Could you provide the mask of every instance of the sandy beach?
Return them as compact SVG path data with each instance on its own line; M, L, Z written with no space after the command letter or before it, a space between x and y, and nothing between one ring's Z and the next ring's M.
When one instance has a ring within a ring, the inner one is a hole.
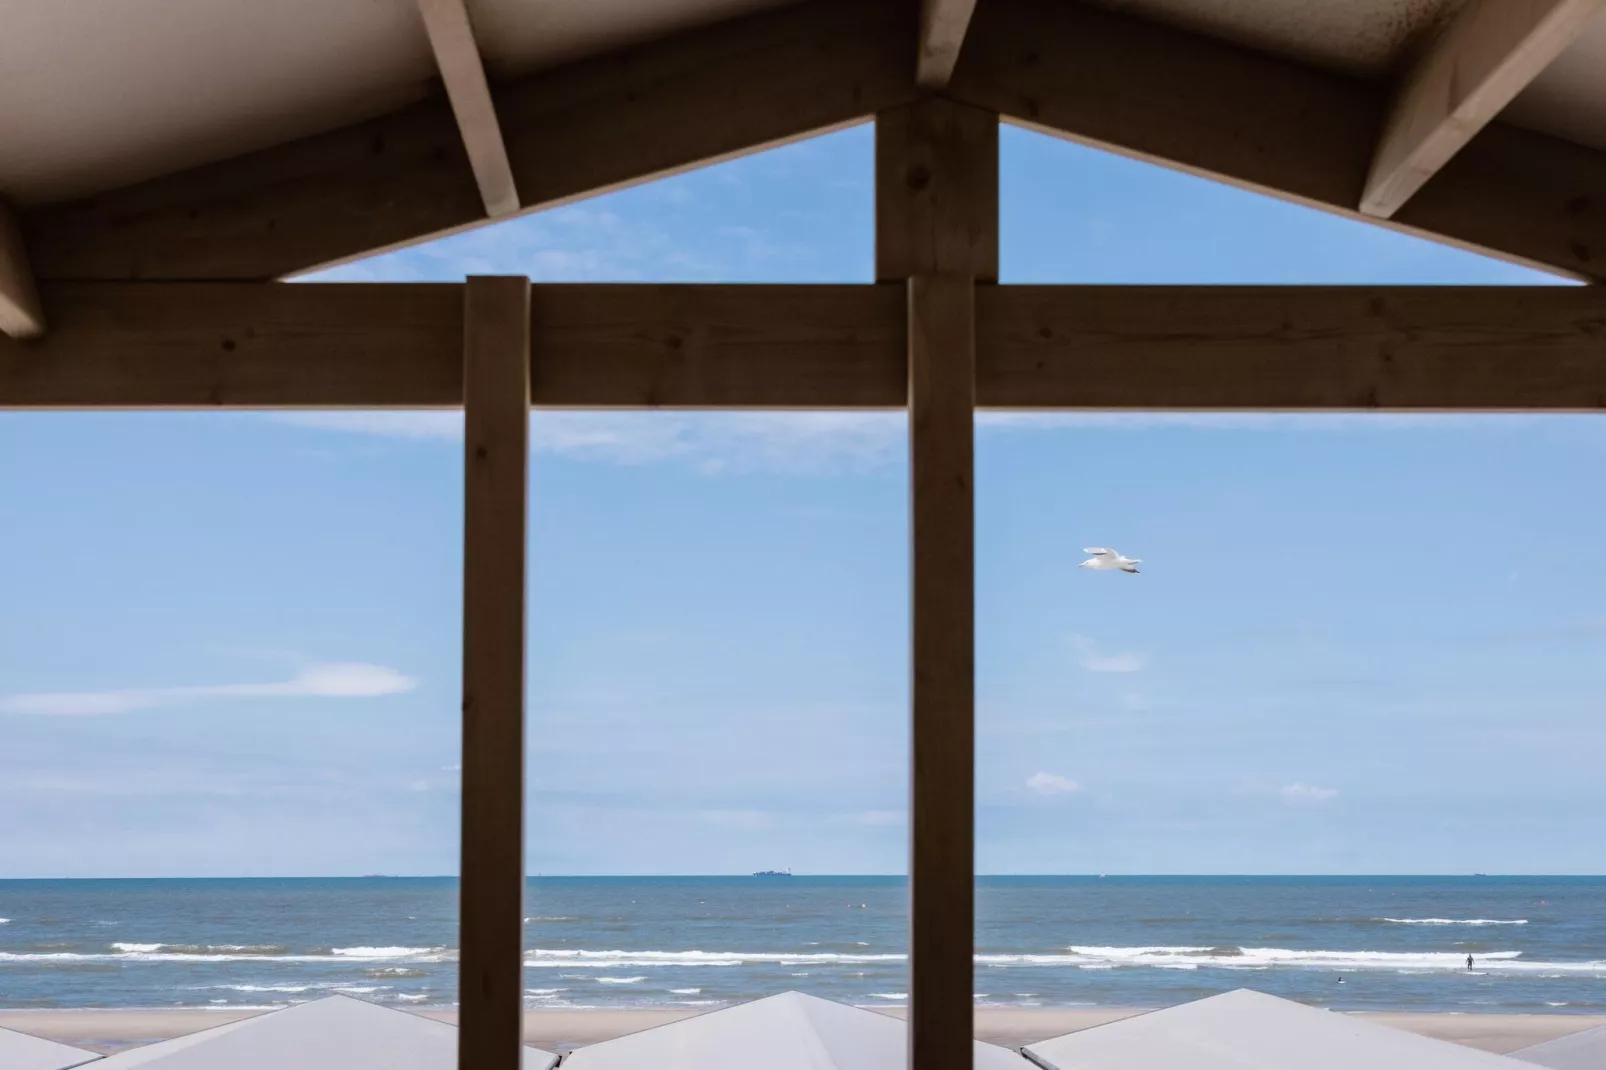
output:
M81 1010L0 1010L0 1026L107 1053L232 1022L259 1012L196 1009L150 1010L85 1009ZM1503 1053L1606 1023L1606 1016L1517 1014L1370 1013L1364 1016L1390 1026L1492 1052ZM529 1043L549 1049L571 1049L692 1016L696 1012L664 1010L572 1010L526 1012L525 1035ZM1028 1009L988 1008L975 1013L976 1037L1009 1046L1017 1046L1141 1013L1137 1008L1067 1009ZM454 1011L423 1011L418 1012L447 1022L455 1019ZM886 1009L881 1012L900 1017L900 1009Z

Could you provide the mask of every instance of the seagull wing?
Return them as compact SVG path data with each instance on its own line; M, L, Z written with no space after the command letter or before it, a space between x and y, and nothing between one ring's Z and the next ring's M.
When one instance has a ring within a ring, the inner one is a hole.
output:
M1082 552L1099 557L1112 556L1117 556L1116 551L1106 548L1084 548Z

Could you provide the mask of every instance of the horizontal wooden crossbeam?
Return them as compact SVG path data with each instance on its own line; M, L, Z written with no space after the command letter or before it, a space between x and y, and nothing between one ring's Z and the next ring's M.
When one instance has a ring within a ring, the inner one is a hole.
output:
M1606 411L1606 290L1578 287L1133 287L981 285L976 288L977 402L982 408L1028 410L1210 410ZM462 405L462 287L454 284L205 284L53 283L42 288L51 334L28 343L0 337L0 408L153 408L176 409L444 408ZM903 285L606 285L552 284L532 287L532 401L539 408L897 409L907 402L905 291Z

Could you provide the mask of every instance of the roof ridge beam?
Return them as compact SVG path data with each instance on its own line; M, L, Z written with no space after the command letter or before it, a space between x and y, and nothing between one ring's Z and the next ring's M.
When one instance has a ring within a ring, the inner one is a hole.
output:
M1364 214L1388 219L1555 59L1603 6L1603 0L1473 0L1448 25L1402 80L1387 113L1359 207Z
M495 218L517 212L521 208L516 185L465 0L418 0L418 7L488 216Z

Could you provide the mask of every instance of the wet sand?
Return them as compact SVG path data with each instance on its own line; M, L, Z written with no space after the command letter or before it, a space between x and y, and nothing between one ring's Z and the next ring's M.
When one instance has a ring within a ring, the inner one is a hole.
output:
M195 1009L145 1010L88 1009L84 1010L0 1010L0 1026L101 1052L112 1052L221 1025L263 1012ZM1492 1052L1503 1053L1606 1023L1606 1016L1494 1014L1368 1013L1361 1016L1390 1026ZM698 1012L662 1010L614 1010L528 1011L525 1021L527 1042L549 1049L570 1049L689 1017ZM1013 1047L1140 1013L1140 1009L1027 1009L989 1008L976 1012L976 1037ZM425 1010L417 1012L443 1021L455 1021L455 1012ZM900 1009L886 1009L881 1012L901 1017Z

